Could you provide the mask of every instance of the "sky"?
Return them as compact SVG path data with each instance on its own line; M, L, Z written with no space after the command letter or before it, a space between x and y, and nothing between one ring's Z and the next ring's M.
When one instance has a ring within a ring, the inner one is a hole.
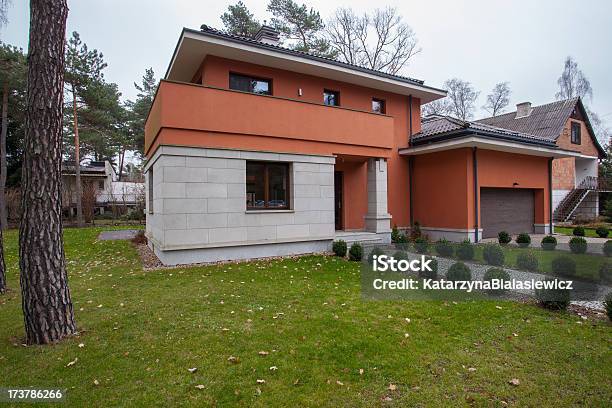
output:
M536 105L553 101L558 88L557 81L567 55L573 56L590 82L594 91L592 100L586 102L612 128L612 55L610 41L612 37L612 2L608 0L592 0L581 2L573 0L502 1L482 0L377 1L355 0L351 1L311 0L307 3L328 18L337 7L350 7L360 13L376 7L395 6L415 31L422 51L413 58L402 74L424 80L427 85L442 87L445 80L455 77L471 82L479 92L476 117L489 116L480 108L485 102L486 96L497 82L509 81L512 91L509 109L513 110L516 103L528 101ZM215 27L222 27L220 16L228 6L238 1L170 0L69 0L68 33L77 30L83 41L102 52L108 64L105 74L107 80L118 84L124 98L134 99L137 93L132 82L140 80L146 68L152 67L158 78L165 73L182 27L197 28L203 23ZM29 22L28 1L14 0L8 12L9 23L0 32L2 41L27 49ZM266 10L267 1L242 0L260 20L271 19Z

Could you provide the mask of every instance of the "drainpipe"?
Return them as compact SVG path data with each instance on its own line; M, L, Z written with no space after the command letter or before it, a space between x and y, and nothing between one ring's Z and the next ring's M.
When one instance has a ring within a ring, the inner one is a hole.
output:
M475 242L479 242L479 235L478 230L479 226L478 217L478 196L479 198L478 191L478 170L477 151L477 147L473 147L472 154L473 152L473 172L474 194L474 218L475 216L474 224L475 230L474 232Z
M553 205L552 198L553 200L552 193L552 168L553 158L551 157L548 162L548 172L549 178L548 182L549 192L549 234L552 235L553 233Z
M409 155L408 159L409 181L409 221L410 227L412 230L413 222L413 196L412 192L413 180L413 157ZM411 144L411 139L413 134L412 107L412 95L409 95L408 99L409 105L409 133L408 146L412 145Z

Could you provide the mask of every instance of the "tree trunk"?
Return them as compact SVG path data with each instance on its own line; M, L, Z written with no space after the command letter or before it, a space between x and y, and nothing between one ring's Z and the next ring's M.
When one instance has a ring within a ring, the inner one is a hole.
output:
M0 294L4 293L6 289L6 278L5 273L6 269L4 256L3 249L3 233L1 228L0 231Z
M24 319L27 344L44 344L57 341L76 332L73 310L66 271L62 232L61 200L62 128L64 60L66 17L68 12L66 0L30 0L31 9L28 63L26 122L22 175L22 212L20 228L20 276Z
M9 88L8 83L5 83L3 87L2 104L2 123L0 135L0 229L4 230L8 228L7 219L7 214L5 190L7 175L6 138L7 140L8 118L8 106Z
M82 208L82 188L80 170L80 147L78 123L77 106L76 91L73 83L72 87L73 103L73 118L75 145L75 178L76 200L76 205L77 227L84 227Z
M124 162L125 152L125 148L122 147L121 149L120 156L118 174L118 181L121 181L122 179L123 168Z

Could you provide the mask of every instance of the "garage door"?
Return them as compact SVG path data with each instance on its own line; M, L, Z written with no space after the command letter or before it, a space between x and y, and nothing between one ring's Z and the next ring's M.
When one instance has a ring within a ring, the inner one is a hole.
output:
M480 194L481 224L484 238L496 237L500 231L506 231L511 234L516 234L524 232L532 233L534 229L534 191L529 189L481 188Z

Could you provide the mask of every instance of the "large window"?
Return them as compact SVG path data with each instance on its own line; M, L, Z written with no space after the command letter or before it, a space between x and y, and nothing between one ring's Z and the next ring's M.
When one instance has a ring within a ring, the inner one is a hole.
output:
M153 191L154 187L153 170L153 166L151 166L151 167L148 171L148 212L153 215L153 202L154 198Z
M571 143L576 144L581 144L581 128L580 123L576 122L572 122L571 125Z
M258 162L247 162L246 171L246 205L248 210L289 209L290 205L289 201L290 165L286 163Z
M340 104L340 96L339 92L325 89L323 93L323 102L325 105L334 106L339 106Z
M229 85L230 89L259 94L270 95L272 94L271 87L271 81L267 79L263 79L234 73L230 73Z
M373 98L372 101L372 111L376 113L383 114L387 113L386 112L386 105L385 100L381 99Z

